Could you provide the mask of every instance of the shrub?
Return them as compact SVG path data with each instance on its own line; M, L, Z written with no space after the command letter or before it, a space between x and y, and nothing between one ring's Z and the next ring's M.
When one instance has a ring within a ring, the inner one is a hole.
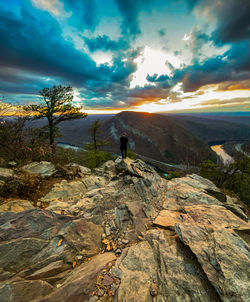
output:
M86 152L85 157L85 164L88 168L92 169L98 167L104 163L105 162L109 160L115 160L115 158L111 153L104 151L88 151L90 152Z
M236 161L228 166L224 166L220 167L220 166L210 161L203 162L201 166L200 175L211 180L218 186L224 189L229 190L235 193L239 197L241 201L250 206L250 196L249 192L250 178L250 158L244 157L241 159Z
M19 178L15 178L5 182L5 184L0 187L0 196L6 198L10 198L10 197L14 198L33 199L33 195L36 194L40 187L41 179L41 178L35 175L31 175L28 173L22 173L22 174L17 177Z
M219 168L220 168L218 164L216 164L212 161L211 160L207 160L202 163L200 167L200 175L205 178L207 178L214 182L217 185L219 185L222 178L222 174Z
M133 160L136 158L136 153L132 151L132 150L128 148L127 151L127 157L128 157Z
M167 174L169 175L165 178L169 180L170 180L174 178L178 178L183 176L183 173L180 171L171 171Z
M83 150L79 150L79 151L69 148L68 149L61 147L56 147L56 151L53 159L52 160L53 163L57 165L65 165L71 163L76 163L80 165L84 165L85 164L84 155L85 154Z

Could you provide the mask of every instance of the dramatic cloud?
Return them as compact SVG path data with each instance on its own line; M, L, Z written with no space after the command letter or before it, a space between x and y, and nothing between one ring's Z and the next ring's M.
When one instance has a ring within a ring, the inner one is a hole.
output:
M200 105L207 106L224 106L233 105L237 106L245 104L250 104L250 98L234 98L232 99L226 99L222 100L214 99L202 102Z
M119 39L118 41L111 40L107 35L102 35L104 36L99 36L95 38L89 38L85 37L84 40L86 44L91 52L94 52L98 50L109 51L115 51L123 49L124 51L129 46L128 42L123 39Z
M205 33L203 32L199 26L194 26L191 31L190 33L185 35L184 40L186 43L187 47L189 47L193 55L193 58L196 58L202 55L202 48L205 44L209 42L210 40L209 36Z
M217 91L250 90L250 0L178 0L157 1L147 0L110 0L106 2L99 0L23 0L0 4L0 92L25 102L25 97L29 102L42 88L58 84L73 86L84 106L90 108L128 108L153 102L157 104L179 103L183 100L188 101L188 94L192 95L200 89L195 97L202 100L203 86L216 85ZM166 49L166 31L168 40Z
M147 81L155 83L158 82L164 82L168 80L169 80L169 76L165 75L160 75L154 74L152 75L147 75Z
M250 79L247 80L239 81L236 82L232 81L230 81L221 83L218 85L217 86L217 90L219 91L223 91L230 90L228 91L239 90L250 90Z
M69 20L69 24L76 27L82 32L85 28L93 30L98 23L99 19L97 13L97 5L95 0L63 0L63 3L66 10L72 13L71 17Z
M220 0L186 0L190 7L195 11L197 15L202 15L206 17L209 21L216 21L216 28L213 33L213 39L218 43L230 43L249 40L250 36L250 4L249 0L228 0L224 1Z
M123 21L121 29L122 29L122 33L123 35L128 37L135 38L137 35L141 33L140 27L139 24L139 16L140 12L144 9L147 9L147 5L149 5L152 0L115 0L117 4L118 8L120 12L123 17Z
M213 39L218 43L230 43L249 40L250 38L250 0L240 0L242 1L234 0L220 1L216 0L217 4L213 12L217 19L217 29L213 33Z
M0 67L1 65L0 76L1 82L0 87L0 91L6 93L36 93L44 87L48 87L60 83L73 85L75 87L81 87L85 86L89 95L98 87L103 91L110 91L115 83L120 83L124 86L129 86L129 76L136 70L136 66L133 61L138 52L137 50L121 53L114 56L111 66L103 64L98 67L88 54L76 49L73 44L65 40L62 36L62 30L58 23L45 11L37 11L31 7L23 6L19 12L7 12L0 6L0 14L1 19L0 28ZM92 51L100 48L104 40L106 44L101 47L106 50L110 47L117 50L123 47L126 43L121 40L117 42L111 40L106 36L96 40L89 40L89 46Z
M11 67L49 76L63 77L66 81L78 84L92 78L96 78L96 65L88 55L76 50L72 44L62 39L62 35L61 30L57 22L45 12L41 12L37 16L24 8L22 8L19 16L11 12L5 13L2 9L0 12L1 23L0 24L0 62L1 66Z
M250 75L250 48L249 43L243 42L239 45L235 45L228 51L222 56L207 59L202 63L197 61L192 65L186 67L180 70L176 70L174 73L174 79L178 82L183 81L185 91L194 91L204 85L220 83L226 81L240 81L244 80L249 79Z
M57 17L70 17L71 13L66 13L63 7L63 3L58 0L31 0L32 3L36 8L47 11Z

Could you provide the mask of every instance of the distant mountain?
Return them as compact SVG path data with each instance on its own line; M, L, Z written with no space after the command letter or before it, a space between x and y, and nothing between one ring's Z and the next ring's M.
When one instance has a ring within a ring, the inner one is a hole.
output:
M193 134L206 142L212 142L227 140L250 140L250 116L218 116L191 114L170 114L165 116L175 119L175 121Z
M72 120L60 123L58 126L59 126L60 136L55 139L59 143L63 143L73 145L80 147L83 147L85 143L86 143L90 140L88 132L88 130L91 125L95 120L99 119L102 124L105 120L109 119L115 115L102 115L98 114L100 115L88 115L88 117L83 119L77 120ZM39 120L29 121L27 124L28 127L41 127L47 124L47 122L44 118L43 120Z
M248 153L249 155L250 153L250 139L249 141L245 143L242 145L242 149L243 151Z
M188 130L184 128L182 124L174 117L156 114L129 112L123 112L104 122L102 126L102 136L109 140L111 144L108 149L119 153L119 141L120 135L124 132L126 132L129 138L129 145L132 150L139 154L158 160L181 164L186 164L195 165L207 159L212 159L216 160L216 156L206 143L199 139Z

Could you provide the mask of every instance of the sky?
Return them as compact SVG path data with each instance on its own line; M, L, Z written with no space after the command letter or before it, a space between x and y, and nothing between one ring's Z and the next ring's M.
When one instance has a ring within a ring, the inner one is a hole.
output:
M244 0L73 0L0 0L0 100L11 105L25 105L40 102L39 91L46 87L57 85L71 86L74 90L74 105L81 106L87 113L114 113L126 110L154 112L185 111L250 111L250 0Z

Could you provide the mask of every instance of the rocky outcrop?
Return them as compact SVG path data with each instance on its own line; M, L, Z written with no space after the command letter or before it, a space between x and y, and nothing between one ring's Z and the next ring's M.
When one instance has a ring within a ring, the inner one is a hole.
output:
M208 281L204 272L194 256L180 241L173 232L165 230L152 230L147 232L144 241L127 249L125 249L112 270L113 274L121 279L121 283L116 293L115 301L154 301L185 301L212 301L210 302L220 301L219 296Z
M53 290L53 286L52 286L48 283L44 281L38 280L24 281L26 280L21 280L19 281L10 281L3 283L0 284L0 301L3 302L21 302L34 301L34 299L45 296L52 292Z
M14 173L12 169L2 168L0 168L0 179L1 181L5 181L10 179L14 177Z
M92 291L94 290L95 286L98 276L103 269L107 267L109 263L117 259L113 253L104 253L96 256L86 263L84 263L74 270L70 276L64 280L64 282L52 293L46 297L35 301L39 302L51 302L72 301L79 302L88 300L91 296Z
M153 168L147 165L142 160L118 159L107 163L91 172L83 167L73 165L67 166L67 171L77 168L77 179L68 178L56 183L49 193L39 200L43 209L35 208L27 201L7 201L0 206L0 274L0 297L0 301L66 302L73 301L148 301L167 302L216 301L249 301L248 285L249 281L249 239L250 229L245 209L237 199L225 195L212 182L194 174L168 181L160 177Z
M27 210L33 209L34 207L31 203L30 201L26 200L11 200L4 203L5 204L0 205L0 212L4 212L8 211L13 212L21 212Z
M55 166L52 163L44 161L40 161L42 162L33 162L22 167L23 170L31 174L36 174L43 178L53 176L56 172Z
M187 224L177 224L176 227L177 234L184 244L188 246L196 256L204 271L209 280L223 301L247 301L249 298L249 286L250 266L249 268L250 253L249 248L243 240L233 232L231 232L224 228L215 229L209 226Z
M0 280L4 281L6 279L19 277L26 279L41 279L52 284L64 277L66 271L70 272L75 261L79 262L78 258L85 259L94 255L98 254L101 246L101 237L103 230L101 227L82 219L78 219L59 215L49 211L45 211L37 209L17 213L11 212L0 213L0 236L1 240L0 247L0 265L1 269Z

